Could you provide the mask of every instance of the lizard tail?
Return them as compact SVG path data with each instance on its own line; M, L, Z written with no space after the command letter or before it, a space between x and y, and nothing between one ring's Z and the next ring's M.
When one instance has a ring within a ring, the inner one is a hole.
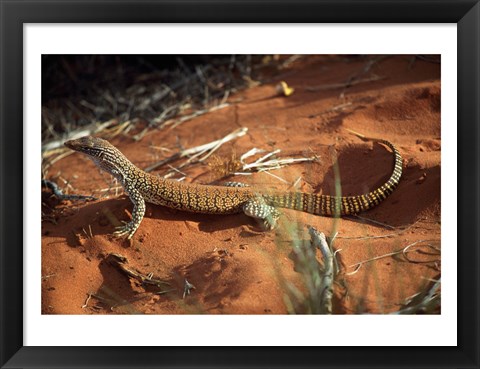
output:
M291 192L270 197L269 202L274 206L302 211L318 215L337 216L356 214L371 209L387 198L398 186L402 173L402 158L396 147L388 141L379 139L368 138L355 132L352 132L363 139L371 140L382 144L390 148L394 155L394 167L390 178L380 187L368 193L362 195L341 197L336 196L312 194L313 193Z

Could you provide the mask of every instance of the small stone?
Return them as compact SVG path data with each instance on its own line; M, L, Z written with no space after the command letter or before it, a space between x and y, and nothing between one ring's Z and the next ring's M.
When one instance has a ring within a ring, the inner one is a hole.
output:
M423 173L422 176L417 179L416 183L418 184L422 184L426 179L427 174L425 173Z
M291 95L292 95L295 90L295 89L289 86L288 85L285 81L280 81L276 86L276 91L278 95L282 95L287 97Z

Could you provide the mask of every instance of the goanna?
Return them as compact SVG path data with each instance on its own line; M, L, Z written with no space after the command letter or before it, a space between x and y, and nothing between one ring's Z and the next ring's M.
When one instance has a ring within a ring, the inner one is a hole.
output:
M130 239L139 227L145 213L145 202L191 212L211 214L228 214L244 212L248 216L252 217L260 221L266 229L273 229L281 213L275 208L287 208L323 216L340 216L359 213L367 210L377 205L391 194L398 185L402 172L402 158L396 147L391 143L385 140L371 139L388 147L392 150L394 157L394 164L391 176L383 185L371 192L362 195L341 197L299 192L269 191L237 184L222 186L183 183L175 180L166 179L147 173L136 166L125 157L120 151L106 140L90 136L64 142L66 146L73 150L86 154L100 168L115 177L122 185L133 204L132 217L131 221L122 226L118 227L114 235Z

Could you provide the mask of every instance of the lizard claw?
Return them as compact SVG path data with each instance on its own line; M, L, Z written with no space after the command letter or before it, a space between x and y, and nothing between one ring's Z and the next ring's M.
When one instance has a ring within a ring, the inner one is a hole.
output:
M113 234L115 237L119 238L123 238L127 235L127 239L131 239L133 236L135 232L135 229L132 229L129 222L121 221L125 224L122 226L120 226L115 228L116 230Z
M273 209L271 214L262 220L261 225L262 225L264 229L269 231L274 230L277 226L277 222L280 217L281 213L277 210Z

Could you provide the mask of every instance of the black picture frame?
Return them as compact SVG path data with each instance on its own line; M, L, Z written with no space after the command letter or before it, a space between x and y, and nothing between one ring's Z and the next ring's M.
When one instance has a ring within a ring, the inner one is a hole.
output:
M194 368L198 367L221 368L341 368L479 368L479 231L479 141L480 31L480 5L477 0L369 1L360 0L298 1L263 0L254 2L218 0L177 1L50 1L46 0L30 1L0 0L1 25L0 148L0 271L1 278L0 347L0 363L3 368L120 368ZM358 347L267 347L240 347L39 347L23 346L23 235L29 231L23 228L23 78L23 23L54 23L155 23L164 22L315 23L390 23L456 23L458 42L458 335L458 347L361 347L361 338Z

